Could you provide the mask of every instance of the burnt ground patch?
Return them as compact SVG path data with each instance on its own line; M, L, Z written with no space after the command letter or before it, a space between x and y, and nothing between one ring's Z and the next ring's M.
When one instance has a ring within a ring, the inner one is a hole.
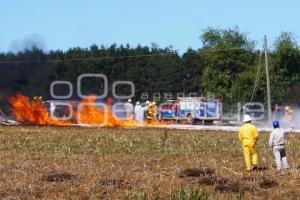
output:
M120 188L125 185L124 180L120 179L104 179L99 181L99 185L104 186L112 187L116 188Z
M68 172L63 172L54 171L50 172L42 176L42 181L53 182L57 182L70 181L75 179L76 177L76 176Z
M207 185L213 185L217 182L218 178L215 176L203 176L205 177L200 177L195 180L195 182L200 184Z
M223 184L227 183L229 180L229 179L221 177L219 177L214 175L212 176L195 177L192 177L186 178L186 181L191 183L204 185L208 185Z
M184 170L183 170L179 173L179 177L186 179L184 180L186 181L193 184L210 185L224 185L230 182L231 181L227 178L219 176L216 174L215 169L209 168L188 168Z
M256 171L265 171L269 169L268 167L264 166L259 166L255 167L251 170Z
M179 177L196 177L207 176L211 176L215 175L215 169L207 168L202 168L204 169L198 168L188 168L183 170L179 173Z
M103 187L117 189L130 189L132 187L130 183L126 181L125 181L122 179L99 179L101 180L97 180L94 184L94 187Z
M252 181L256 182L263 179L261 178L263 177L244 177L240 180L237 180L227 177L218 176L215 171L215 169L207 168L188 168L184 170L183 170L179 173L179 177L184 178L187 182L195 184L199 184L203 185L214 186L214 190L223 193L243 193L247 191L254 191L256 187L252 187L248 185L245 181Z
M267 177L263 177L261 182L259 184L260 187L264 189L268 189L276 186L279 185L278 182L271 178Z
M241 184L240 182L234 181L227 181L229 182L221 183L221 182L216 184L215 187L215 191L226 193L243 193L247 191L254 191L254 188L252 188L246 185Z

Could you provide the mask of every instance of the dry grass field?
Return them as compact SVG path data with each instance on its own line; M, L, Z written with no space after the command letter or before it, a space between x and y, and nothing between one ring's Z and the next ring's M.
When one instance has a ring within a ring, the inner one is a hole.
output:
M244 161L240 145L236 133L230 132L196 131L170 130L150 128L89 128L44 126L44 127L17 126L13 127L0 127L0 197L7 199L183 199L300 199L300 137L295 134L289 135L287 149L291 171L276 175L273 156L267 145L268 133L261 133L258 145L260 164L259 171L248 173L244 172Z

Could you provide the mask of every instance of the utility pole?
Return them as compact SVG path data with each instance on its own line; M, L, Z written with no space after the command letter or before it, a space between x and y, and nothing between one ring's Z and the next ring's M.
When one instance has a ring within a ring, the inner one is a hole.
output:
M268 105L268 120L271 125L272 122L272 116L271 99L270 83L269 76L268 60L267 51L268 48L267 43L267 37L265 34L264 39L264 44L265 60L265 67L266 73L267 89Z

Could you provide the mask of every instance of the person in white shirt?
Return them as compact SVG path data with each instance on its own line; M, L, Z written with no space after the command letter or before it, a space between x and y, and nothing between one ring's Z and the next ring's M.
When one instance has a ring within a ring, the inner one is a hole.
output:
M50 104L50 117L55 117L55 114L56 106L52 101Z
M289 167L287 160L287 157L285 149L285 135L293 130L293 128L287 130L285 129L281 129L278 121L274 121L273 124L274 130L271 132L269 140L269 144L270 148L272 148L274 154L276 165L277 171L281 170L282 168L284 169L288 169Z
M135 107L134 111L135 115L135 121L139 123L143 123L144 115L144 111L142 107L143 106L141 106L139 101L137 101Z
M131 104L132 100L130 99L128 99L128 102L124 104L125 112L126 112L126 116L127 120L131 120L133 119L133 115L134 109L132 102Z

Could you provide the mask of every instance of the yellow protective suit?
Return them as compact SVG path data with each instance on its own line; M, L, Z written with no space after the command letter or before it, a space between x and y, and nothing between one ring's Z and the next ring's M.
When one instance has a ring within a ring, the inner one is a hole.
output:
M252 162L253 166L257 166L258 160L258 155L255 147L258 137L258 133L256 128L253 124L249 123L246 123L240 128L239 133L239 138L242 144L244 156L245 157L246 169L248 171L252 170L251 169L251 161L250 157L252 156Z
M152 120L154 120L154 111L155 113L154 106L151 104L150 104L147 109L147 111L146 109L147 119Z

